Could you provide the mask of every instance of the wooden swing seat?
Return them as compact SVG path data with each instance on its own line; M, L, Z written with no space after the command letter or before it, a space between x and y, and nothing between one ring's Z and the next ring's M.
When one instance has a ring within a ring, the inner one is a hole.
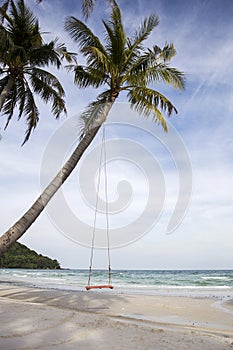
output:
M92 289L102 289L107 288L111 289L115 288L111 285L109 284L107 285L92 285L94 286L89 285L85 287L87 291L91 290Z

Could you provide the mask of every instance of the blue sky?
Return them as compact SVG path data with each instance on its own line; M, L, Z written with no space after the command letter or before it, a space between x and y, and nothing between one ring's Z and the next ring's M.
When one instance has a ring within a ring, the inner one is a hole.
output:
M233 268L232 250L233 244L232 230L233 226L233 182L232 178L233 130L232 110L233 104L233 73L232 64L233 50L232 39L233 25L232 16L233 4L231 0L191 1L155 1L138 0L134 1L119 1L128 36L132 35L144 17L156 12L161 22L147 41L147 47L157 44L161 46L168 42L173 42L177 50L177 54L170 64L186 72L186 89L182 92L161 86L153 86L166 94L179 110L178 115L169 119L170 129L166 136L156 124L130 113L124 97L120 98L115 108L109 116L109 122L127 123L131 125L111 125L106 130L109 143L109 153L113 157L108 165L109 181L109 197L112 207L128 203L119 213L111 216L112 229L120 228L136 222L136 226L131 226L120 241L126 243L111 252L113 268L164 269ZM19 122L13 121L6 131L1 130L2 138L0 145L1 233L10 227L33 202L40 192L40 177L44 171L45 181L55 173L55 169L71 150L79 132L78 115L97 94L96 90L80 91L73 85L72 75L63 70L57 73L65 87L68 115L55 122L50 115L49 106L40 105L41 117L39 125L26 145L21 147L25 125L23 120ZM51 204L49 211L41 215L20 241L38 252L58 259L63 267L85 268L89 266L89 248L76 243L75 227L61 227L69 218L63 218L63 208L58 206L59 196ZM87 246L91 235L85 225L92 225L94 212L86 203L93 200L90 193L94 190L95 166L93 161L98 155L100 134L91 149L89 164L86 156L61 192L77 223L77 240ZM46 0L39 6L32 0L27 2L38 16L42 30L49 33L45 37L59 36L66 43L71 51L77 51L76 46L63 31L64 18L69 15L81 17L81 6L79 1ZM182 138L191 162L192 178L192 196L184 218L176 230L167 236L167 227L175 207L180 189L179 176L190 186L190 174L178 162L184 160L184 152L178 150L178 142ZM100 19L109 13L105 1L98 0L94 12L87 23L99 36L103 35ZM94 262L96 268L107 266L106 251L97 249ZM155 210L144 212L150 193L154 195ZM150 223L153 219L157 222L140 238L140 225ZM47 161L48 151L56 149L54 159ZM136 221L142 211L145 215L142 221ZM112 238L115 243L119 237L112 231ZM4 128L4 117L0 118L0 127ZM66 126L71 128L69 133L62 133ZM99 225L104 224L100 214Z

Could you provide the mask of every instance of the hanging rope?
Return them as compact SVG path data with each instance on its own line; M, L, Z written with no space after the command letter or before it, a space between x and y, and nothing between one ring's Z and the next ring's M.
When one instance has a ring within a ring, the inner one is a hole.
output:
M104 168L105 186L105 204L106 222L106 231L107 243L108 261L108 278L109 286L111 283L111 273L110 254L110 248L109 229L109 217L108 198L108 191L107 172L107 159L106 148L106 144L105 139L106 141L105 129L105 125L103 128L103 140L104 140L103 144L104 162Z
M92 271L94 251L95 243L96 227L97 215L99 200L100 185L101 175L101 167L103 162L104 174L104 181L105 203L105 207L106 229L107 246L108 258L108 285L101 286L97 286L97 288L113 288L111 285L111 274L110 253L110 249L109 228L109 224L108 201L108 194L107 171L107 166L106 141L105 126L103 126L102 142L101 147L100 157L99 164L97 179L97 189L95 207L94 219L92 237L91 250L90 261L88 281L88 286L85 288L88 290L96 286L90 287Z

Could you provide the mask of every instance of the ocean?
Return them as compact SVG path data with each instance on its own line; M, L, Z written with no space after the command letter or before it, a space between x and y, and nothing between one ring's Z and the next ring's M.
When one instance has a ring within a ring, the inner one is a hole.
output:
M116 293L156 295L178 296L209 297L233 299L233 270L112 270L112 283L114 287L113 291L105 289L103 292ZM68 270L37 270L15 269L0 269L0 283L11 283L15 285L26 286L38 288L68 290L73 291L80 290L84 291L88 280L88 270L66 269ZM106 271L102 270L95 270L92 272L91 285L108 284L108 276Z

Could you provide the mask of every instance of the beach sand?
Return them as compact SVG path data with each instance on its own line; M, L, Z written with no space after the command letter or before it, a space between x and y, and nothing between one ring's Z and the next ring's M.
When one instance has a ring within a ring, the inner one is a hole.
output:
M120 349L190 350L214 350L233 349L233 301L220 302L212 298L198 298L163 296L130 295L117 293L110 290L80 292L31 288L1 283L0 288L0 349L4 350L35 349L54 349L58 350L91 349Z

